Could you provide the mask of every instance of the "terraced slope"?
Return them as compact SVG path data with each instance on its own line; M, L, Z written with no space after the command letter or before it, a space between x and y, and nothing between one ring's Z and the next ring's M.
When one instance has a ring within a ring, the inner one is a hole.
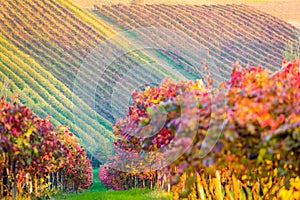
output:
M78 7L69 0L12 0L0 2L0 79L9 81L9 91L19 93L20 101L33 108L34 112L42 117L51 114L55 125L62 124L69 125L72 131L81 136L87 149L100 157L107 154L112 138L111 127L115 120L115 116L123 116L128 106L126 95L136 88L151 83L157 84L162 79L167 76L177 79L183 79L182 74L186 77L192 79L201 78L206 61L208 62L213 76L216 80L220 80L229 75L233 62L237 59L243 64L262 65L274 70L271 66L280 66L282 59L282 53L288 45L292 45L295 50L299 49L296 29L289 24L245 6L207 6L157 5L135 6L131 7L123 5L97 7L92 13ZM116 31L124 30L152 26L151 29L142 29L130 31L123 35L116 36ZM138 41L144 41L146 45L142 49ZM209 53L209 57L202 53L202 49ZM150 51L146 49L147 45L152 46ZM167 49L159 49L161 45ZM167 33L161 29L170 30ZM180 37L175 36L178 32Z
M271 71L278 70L271 66L280 66L283 59L283 53L290 44L295 52L299 52L299 42L300 38L298 29L283 21L245 5L218 5L206 6L170 5L149 5L139 6L137 5L131 6L119 4L117 5L111 5L95 6L94 12L100 19L105 20L113 26L117 27L121 30L127 30L136 29L137 34L142 35L146 38L148 34L147 29L143 32L138 28L145 27L153 27L159 31L164 28L178 32L184 37L190 37L194 39L194 48L196 49L200 47L207 49L214 62L219 68L219 72L224 76L228 76L231 70L233 62L238 61L244 66L249 65L258 65L268 67ZM175 49L179 49L184 43L184 41L173 41L170 35L161 33L160 37L150 38L147 40L154 40L158 43L171 42ZM193 49L187 49L186 55L193 53ZM198 74L197 69L189 68L193 73ZM198 61L194 60L195 64Z
M64 0L64 4L59 4L55 1L17 1L1 1L0 24L1 35L0 36L0 74L1 80L9 80L8 88L13 92L19 93L19 98L21 102L33 108L34 112L43 117L51 115L55 125L63 124L68 126L87 143L94 147L102 144L102 150L109 150L110 140L112 140L111 127L111 122L106 119L102 116L94 113L91 106L78 96L72 92L74 79L82 61L88 52L104 39L103 35L107 36L113 32L102 25L99 20L91 25L62 6L70 6ZM73 102L77 102L79 106L74 106ZM107 152L97 152L101 154L107 154ZM96 149L88 149L93 152Z
M21 51L16 47L0 35L0 80L8 81L7 89L14 93L19 93L19 101L27 105L33 109L35 113L42 117L45 117L50 114L54 125L58 125L62 124L70 126L76 134L80 136L84 141L89 141L91 145L95 146L98 143L102 143L105 148L101 149L97 149L98 153L103 154L108 154L110 149L109 142L113 138L109 130L104 126L108 126L108 123L100 123L94 118L93 118L87 114L92 112L92 109L80 99L73 95L74 98L81 103L84 108L79 108L73 107L71 96L72 96L72 91L68 88L48 71L39 65L36 61L26 54ZM80 119L76 120L77 124L74 123L73 118L73 114L75 111ZM90 151L94 153L95 149L86 147ZM89 124L85 123L89 119ZM104 152L106 148L108 152ZM103 117L97 116L101 119Z
M1 33L0 74L2 81L9 80L9 91L19 93L20 101L33 108L34 112L43 117L51 114L55 125L62 124L70 126L72 131L81 137L87 147L91 151L96 151L100 154L107 154L107 152L100 152L108 150L113 136L111 131L114 118L111 114L110 98L114 85L118 83L120 78L128 80L126 85L120 85L120 90L126 91L130 85L132 89L136 82L148 82L149 77L161 79L167 75L173 75L163 68L159 69L151 68L149 62L155 62L152 58L140 51L126 52L126 48L130 48L130 44L124 40L115 41L108 44L107 48L98 52L98 57L89 59L89 54L98 48L99 44L105 43L106 39L111 37L116 33L110 28L90 13L78 7L68 0L13 0L0 2L0 29ZM154 71L153 76L125 73L131 68L140 65L146 65L150 75ZM114 61L117 53L123 56ZM100 105L95 113L95 102ZM99 144L102 148L98 150Z
M138 64L145 64L152 59L141 52L132 52L123 56L117 61L120 63L113 63L107 58L122 50L122 48L127 48L129 44L122 40L111 46L110 50L101 52L101 57L90 60L88 66L83 66L83 68L89 67L89 69L80 69L87 72L78 77L79 70L86 57L100 43L113 36L114 32L107 26L88 12L76 6L71 1L57 0L40 0L36 1L26 0L13 0L11 1L1 1L1 32L6 39L22 51L30 56L44 68L71 90L76 86L76 91L80 96L90 107L94 107L93 103L89 100L94 88L80 87L85 82L91 78L91 73L100 78L96 80L99 89L96 95L98 97L97 102L103 102L108 99L112 91L112 87L127 69ZM98 116L101 123L106 128L110 127L112 120L109 121L102 117ZM102 77L100 68L103 69L108 65L111 66ZM100 110L106 118L111 119L104 114L110 112L105 109ZM166 72L157 72L157 76L164 76ZM77 84L74 87L74 80ZM137 79L133 79L133 84L136 80Z
M187 71L190 78L197 78L202 77L203 73L201 64L202 60L202 50L208 52L209 56L203 55L205 61L209 60L209 71L216 83L220 82L230 75L232 69L233 63L237 61L243 66L251 65L254 66L263 66L273 71L279 70L275 66L281 66L286 51L291 47L295 54L300 55L300 36L299 29L277 18L246 5L204 5L200 6L184 5L160 5L156 4L136 5L117 4L115 5L104 5L94 6L92 12L102 20L118 31L131 32L125 36L132 44L136 44L137 37L141 41L152 44L156 43L159 46L167 47L167 51L160 51L162 57L170 61L174 61L173 65L176 71Z

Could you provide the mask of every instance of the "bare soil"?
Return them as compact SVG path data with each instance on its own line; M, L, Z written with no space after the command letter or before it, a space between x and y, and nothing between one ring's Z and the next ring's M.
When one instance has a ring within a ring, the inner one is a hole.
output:
M250 5L262 11L272 15L289 23L294 25L295 26L300 29L300 0L272 0L274 1L267 2L251 3L247 3Z

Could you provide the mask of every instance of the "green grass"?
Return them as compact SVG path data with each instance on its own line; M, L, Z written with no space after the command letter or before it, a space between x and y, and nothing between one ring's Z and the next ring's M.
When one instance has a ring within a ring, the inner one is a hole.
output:
M98 172L99 168L97 168L93 170L93 184L88 190L78 194L72 193L61 193L57 195L56 195L51 199L70 200L149 200L168 199L172 199L171 194L170 194L163 192L159 192L151 190L145 189L135 189L123 191L118 191L108 190L103 186L98 178Z

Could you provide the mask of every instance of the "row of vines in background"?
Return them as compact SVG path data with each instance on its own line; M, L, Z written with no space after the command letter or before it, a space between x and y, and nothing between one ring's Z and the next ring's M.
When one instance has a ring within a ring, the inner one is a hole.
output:
M114 34L111 29L86 11L76 6L70 1L55 1L41 0L37 1L21 0L14 0L9 1L1 2L1 11L0 15L4 20L0 22L3 33L0 40L6 43L2 45L5 50L8 44L12 51L17 52L20 57L17 63L15 57L8 53L4 53L0 55L0 59L9 66L13 64L18 64L22 69L11 70L9 72L1 70L6 76L10 73L14 80L16 71L24 71L21 79L26 83L24 88L28 88L28 81L22 79L30 76L37 76L38 78L34 83L43 88L46 92L34 91L34 94L41 97L36 105L41 105L44 100L47 104L54 105L50 107L38 106L44 111L50 114L56 118L59 117L58 121L65 124L70 124L70 128L75 134L75 130L70 112L73 109L68 106L72 96L76 96L76 100L85 107L74 107L82 118L77 119L79 123L76 132L84 137L88 137L83 130L90 129L89 132L97 134L101 128L101 133L107 138L111 138L109 131L112 119L102 114L107 112L105 109L96 111L101 114L96 116L102 121L98 124L95 119L90 117L87 113L92 113L90 102L84 102L78 97L72 93L74 85L74 79L84 83L90 80L89 73L83 73L81 77L77 75L80 68L88 71L92 73L102 74L100 66L108 66L112 67L107 73L114 75L99 76L98 90L95 94L101 98L97 100L101 102L107 102L112 91L112 87L129 68L138 63L144 63L142 56L152 60L144 54L133 52L125 56L120 59L120 64L112 64L105 59L111 56L117 57L116 53L126 46L126 41L112 45L112 48L106 48L105 51L101 51L101 57L89 60L89 68L84 68L82 63L91 52L100 44L105 41L104 35L110 38ZM92 91L88 91L78 86L77 91L81 94L83 99L88 97ZM54 87L54 83L42 80L49 77L59 84L59 87ZM56 94L49 98L44 98L47 92ZM89 127L84 123L83 117L89 120ZM30 63L30 67L21 67ZM51 112L45 111L45 109L51 109ZM60 105L65 103L65 107ZM32 109L37 113L37 109ZM34 60L34 64L30 61ZM6 63L10 60L10 64ZM129 88L122 88L126 90Z
M190 37L194 39L194 44L190 44L195 48L204 47L210 50L209 52L213 60L220 69L225 76L230 75L232 62L234 60L239 60L242 65L255 64L261 65L271 70L277 70L277 66L283 58L282 53L289 43L297 52L299 49L298 42L299 44L298 32L294 27L285 22L277 20L271 16L256 10L246 5L215 5L211 6L167 5L157 5L129 6L121 4L111 5L94 6L93 12L105 21L103 16L107 17L120 27L129 30L144 27L151 27L158 30L165 28L181 34L186 37ZM184 49L184 40L173 41L170 34L161 33L158 37L147 39L157 41L163 46L172 44L174 48L183 50L185 55L193 55L193 48ZM187 66L187 70L196 71L192 66ZM144 33L138 33L149 35L148 30L143 28ZM199 60L196 56L196 61Z
M92 167L89 160L86 156L86 151L79 145L76 137L70 132L68 127L62 126L54 127L49 117L42 119L35 115L28 107L15 103L10 103L4 97L0 101L0 196L1 198L14 199L21 197L31 198L48 196L58 191L78 192L83 189L87 189L92 183Z
M84 54L94 47L102 37L88 26L71 14L67 14L61 9L47 1L11 1L7 2L1 2L1 13L9 14L2 17L7 20L1 22L2 34L0 38L1 42L1 53L0 57L1 63L0 74L1 78L4 76L11 80L10 86L12 90L20 95L19 101L31 107L38 116L45 117L48 113L53 117L53 125L64 124L68 124L74 133L90 140L90 135L85 134L88 132L97 134L101 131L102 135L98 134L98 139L104 141L112 135L107 129L112 124L99 115L96 116L101 120L101 124L89 116L92 110L87 103L83 102L80 98L73 93L70 88L73 84L68 74L72 74L73 77ZM79 107L72 107L70 102L72 96L83 106ZM80 112L76 127L73 121L73 112ZM69 50L75 46L86 51L77 53L82 56L75 56L75 49ZM56 17L50 13L55 12L58 16L63 14L64 20ZM89 127L83 122L83 118L89 120ZM75 33L78 39L73 38ZM61 82L62 79L67 80ZM63 54L64 59L61 58Z
M119 120L114 126L114 133L119 139L113 143L116 149L116 154L112 159L111 165L102 165L99 172L99 178L106 187L118 190L138 187L161 188L173 193L174 199L184 198L191 199L300 199L300 181L299 177L300 159L300 137L299 133L300 125L300 82L299 59L288 63L284 62L281 70L273 74L261 67L251 67L243 68L238 65L233 69L229 80L219 85L218 89L211 93L211 86L205 86L199 81L187 81L176 83L166 79L157 87L147 88L143 91L133 93L134 101L127 114L126 118ZM136 165L133 158L128 157L129 153L143 155L148 152L153 152L171 145L184 149L188 144L192 144L182 155L171 164L154 171L149 169L147 165L151 159L156 164L161 161L159 157L152 158L150 156L138 161L141 165ZM158 133L147 138L140 136L140 129L150 124L152 120L150 110L154 107L159 107L168 112L166 122ZM186 110L180 103L180 99L184 98L187 100L196 95L197 107L189 109L189 112L199 115L199 124L193 124L186 120L182 120L181 111ZM220 133L211 135L216 141L214 147L205 157L201 157L203 148L214 143L202 143L209 132ZM197 126L197 132L195 137L191 139L189 135L182 138L177 138L175 133L182 131L183 127L187 128ZM228 120L222 131L214 124L219 120ZM221 103L225 105L215 107Z

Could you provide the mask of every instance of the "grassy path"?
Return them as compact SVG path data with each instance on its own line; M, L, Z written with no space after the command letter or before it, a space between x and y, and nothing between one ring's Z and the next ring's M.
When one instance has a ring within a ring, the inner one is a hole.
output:
M65 193L59 194L53 197L52 199L69 200L152 200L150 199L155 200L161 199L163 200L172 199L170 194L158 192L150 190L139 189L135 189L124 191L120 191L106 190L106 188L101 184L99 179L98 178L98 168L97 168L93 170L93 185L86 191L82 193L78 194L71 194Z

